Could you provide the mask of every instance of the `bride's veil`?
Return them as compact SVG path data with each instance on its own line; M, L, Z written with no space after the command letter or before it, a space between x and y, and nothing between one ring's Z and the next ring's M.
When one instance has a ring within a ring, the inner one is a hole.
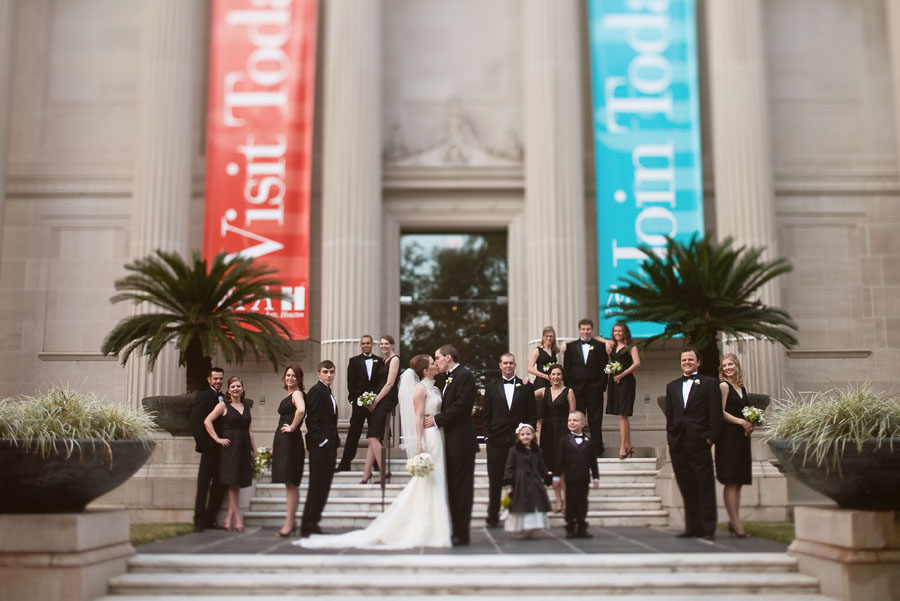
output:
M401 445L406 451L408 458L413 457L417 452L416 418L413 402L414 391L420 379L412 368L407 368L400 377L398 393L401 424Z

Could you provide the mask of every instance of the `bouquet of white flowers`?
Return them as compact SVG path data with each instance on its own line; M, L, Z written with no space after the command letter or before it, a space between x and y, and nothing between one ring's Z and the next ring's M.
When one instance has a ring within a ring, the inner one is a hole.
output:
M376 393L369 391L361 393L357 400L357 405L363 407L369 407L374 401L376 397Z
M621 363L617 361L614 361L607 364L604 368L604 373L608 375L615 375L623 371L623 367Z
M750 422L754 427L763 424L765 421L764 411L754 406L745 406L742 410L742 414L746 420Z
M554 362L549 362L543 365L543 371L545 374L549 373L550 368L557 364Z
M258 480L266 470L267 470L271 467L272 459L272 454L266 447L257 447L256 456L252 466L253 478Z
M431 474L434 469L433 459L429 453L420 453L409 459L406 466L408 473L414 477L425 477Z

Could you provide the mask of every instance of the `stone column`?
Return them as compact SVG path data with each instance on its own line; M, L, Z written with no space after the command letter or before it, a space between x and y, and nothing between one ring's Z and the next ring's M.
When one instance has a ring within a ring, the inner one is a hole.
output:
M180 0L152 0L143 3L139 106L135 142L136 154L131 232L131 256L137 258L159 249L178 252L187 257L189 252L189 225L195 133L195 82L202 74L195 51L197 38L203 36L206 3ZM185 389L184 374L177 364L177 354L174 349L166 349L161 354L152 373L147 373L145 358L136 355L129 361L126 378L127 401L136 407L144 396L182 393Z
M705 5L711 105L716 223L716 234L719 240L731 235L737 244L765 248L763 259L770 260L779 257L776 240L773 172L769 128L763 5L762 0L706 0ZM723 351L737 353L747 373L747 390L778 396L782 394L784 349L773 343L751 340L739 344L726 340ZM768 305L780 306L780 297L777 280L762 289L761 300Z
M891 77L894 96L894 120L898 150L898 157L900 157L900 0L885 0L887 34L891 63Z
M9 133L9 120L12 97L12 64L15 9L15 0L0 0L0 247L2 247L3 217L6 194L6 182L8 161Z
M527 0L524 5L525 191L525 243L528 273L527 340L539 339L543 326L554 325L559 336L577 336L577 321L588 314L585 253L593 251L586 244L585 228L584 141L582 69L580 3L575 0Z
M358 340L363 333L370 333L377 341L382 332L381 290L382 238L382 147L381 36L382 6L380 0L329 0L323 3L325 39L323 111L322 258L322 359L331 359L337 367L337 376L333 388L341 418L349 418L350 407L346 400L346 367L349 358L359 352ZM393 337L399 341L399 332L393 332Z

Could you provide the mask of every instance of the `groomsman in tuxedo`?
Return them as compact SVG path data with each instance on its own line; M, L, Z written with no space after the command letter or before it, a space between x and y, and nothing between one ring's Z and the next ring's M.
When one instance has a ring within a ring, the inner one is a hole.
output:
M593 332L593 323L591 319L585 318L579 321L579 339L566 344L563 369L565 385L572 389L576 398L576 410L586 414L594 451L597 457L601 457L604 447L602 436L603 406L603 394L607 387L607 376L604 371L608 358L606 346L592 338Z
M225 373L222 368L212 367L208 375L209 387L196 393L191 413L191 424L193 436L195 440L195 451L201 454L197 478L197 487L195 499L194 530L201 532L206 529L222 529L215 521L226 489L218 481L219 456L221 447L212 440L204 425L204 420L224 397L221 391ZM221 437L221 420L214 420L214 429Z
M499 517L501 493L505 466L509 450L516 442L515 430L520 423L527 423L535 427L536 419L534 391L533 386L515 375L516 361L512 353L506 353L501 356L499 365L501 377L490 383L485 389L482 419L485 433L487 437L487 461L489 481L489 496L488 511L486 523L489 528L499 527Z
M309 485L300 528L301 537L307 537L313 533L322 533L319 523L330 492L335 466L336 452L340 442L337 429L337 404L331 390L335 374L335 364L329 360L324 360L318 364L317 372L318 382L308 390L306 397L306 445L309 458Z
M469 532L473 501L475 454L479 451L471 415L475 398L475 381L471 372L460 364L458 352L454 345L446 344L435 352L435 360L441 373L447 374L442 392L442 406L440 414L425 416L424 427L444 427L448 499L451 514L452 530L451 542L455 546L469 544Z
M348 398L352 411L349 427L341 460L336 470L338 472L351 470L351 462L355 458L363 426L371 413L366 407L358 405L357 401L360 395L365 392L377 393L378 373L381 359L372 353L373 345L373 338L368 334L362 336L360 340L361 353L349 359L347 369L347 376Z
M682 376L667 384L665 407L667 437L675 478L683 498L686 528L678 537L701 537L708 540L714 540L717 515L712 454L710 449L719 437L723 420L722 402L716 379L697 373L700 363L699 352L694 347L687 347L682 350L680 359Z

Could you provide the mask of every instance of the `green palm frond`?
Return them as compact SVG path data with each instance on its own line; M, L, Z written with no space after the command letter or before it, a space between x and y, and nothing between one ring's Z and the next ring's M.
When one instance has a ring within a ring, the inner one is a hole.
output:
M179 353L179 363L188 367L188 390L192 389L193 356L208 362L219 350L228 363L242 363L247 352L251 350L259 356L265 356L277 371L280 363L291 357L290 332L277 318L247 310L257 304L270 304L277 310L282 300L291 300L282 290L282 282L274 276L276 271L254 263L253 259L220 253L207 262L195 251L189 263L176 253L158 250L152 254L135 260L124 267L130 273L115 282L116 294L109 299L114 303L125 301L148 306L149 311L122 319L102 342L101 351L104 355L117 355L123 364L137 350L147 358L148 368L152 370L161 350L172 341Z

